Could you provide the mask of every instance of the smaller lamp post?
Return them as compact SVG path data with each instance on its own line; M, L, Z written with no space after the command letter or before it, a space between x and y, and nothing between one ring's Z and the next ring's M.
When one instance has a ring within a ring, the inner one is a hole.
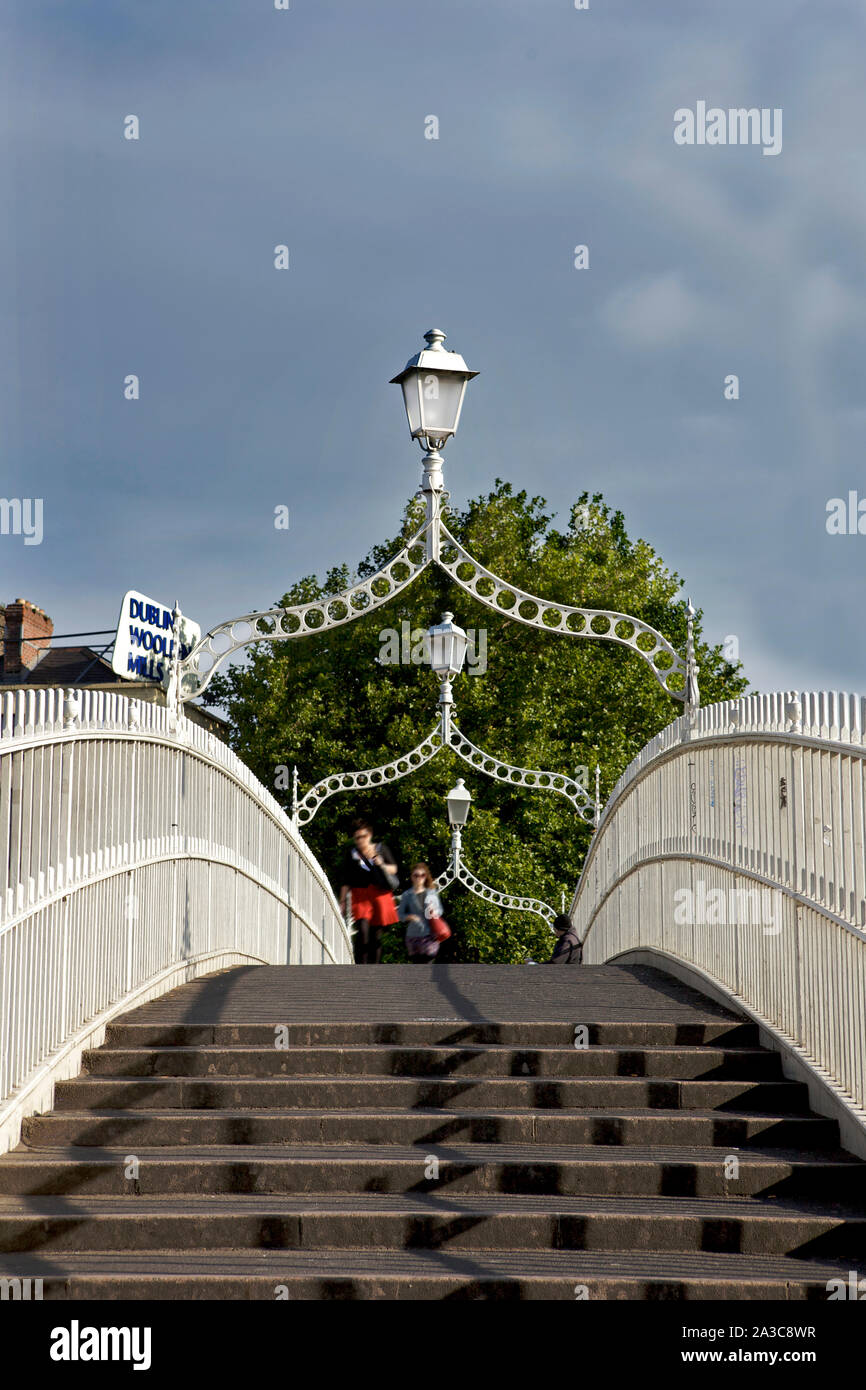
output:
M696 715L700 707L700 694L698 682L699 668L696 659L694 636L694 621L697 611L688 597L686 610L687 619L686 683L684 713L691 717L690 724L694 724Z
M453 622L454 613L444 612L441 623L431 627L425 637L425 654L433 671L440 679L439 705L441 710L441 736L445 744L450 744L451 726L450 720L453 701L451 684L456 675L463 669L468 643L467 633Z
M180 675L181 653L181 634L183 618L177 599L172 613L173 623L172 629L173 635L172 656L166 667L163 682L166 693L166 704L168 711L168 720L170 728L176 730L180 704L181 686Z
M462 828L467 822L472 799L470 793L466 787L462 778L458 778L456 784L447 795L447 804L449 821L452 833L452 852L455 877L459 878L461 850L462 846L461 835Z

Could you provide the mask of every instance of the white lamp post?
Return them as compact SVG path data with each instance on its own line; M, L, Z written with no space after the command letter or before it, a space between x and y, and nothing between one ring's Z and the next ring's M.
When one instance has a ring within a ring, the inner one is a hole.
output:
M440 450L457 429L467 382L479 373L469 370L461 354L442 348L446 334L435 328L423 335L429 346L411 357L403 370L390 383L401 385L411 437L418 440L425 453L421 487L426 499L428 524L427 543L428 559L438 559L438 533L439 499L443 489L442 462Z
M425 637L425 651L432 669L443 681L454 677L462 671L468 645L468 638L466 632L453 622L454 615L450 612L444 612L441 623L431 626Z
M442 713L442 738L447 744L450 739L450 715L453 702L451 683L456 675L463 669L468 643L467 633L452 621L454 616L450 611L443 614L441 623L433 626L428 631L424 638L425 654L433 671L440 679L439 705Z
M458 778L456 784L447 795L447 804L449 821L452 832L452 853L455 873L459 878L461 849L462 848L461 835L462 828L467 822L472 799L470 793L466 787L462 778Z
M465 786L464 779L458 778L455 787L448 793L447 800L449 822L452 828L462 828L467 822L472 800L471 794Z
M436 328L423 335L429 347L410 357L405 369L390 381L402 387L411 437L418 440L428 453L438 451L457 430L467 381L479 374L469 370L461 354L442 348L446 335Z

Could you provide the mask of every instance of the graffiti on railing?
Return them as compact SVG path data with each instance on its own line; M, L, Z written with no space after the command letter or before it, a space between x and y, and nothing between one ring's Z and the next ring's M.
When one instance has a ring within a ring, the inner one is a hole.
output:
M741 757L735 756L734 763L734 820L735 826L741 833L746 834L747 818L747 775L745 759Z

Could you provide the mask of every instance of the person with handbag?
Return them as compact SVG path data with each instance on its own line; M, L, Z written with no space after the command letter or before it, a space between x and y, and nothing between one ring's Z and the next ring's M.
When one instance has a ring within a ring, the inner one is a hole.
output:
M428 865L422 861L414 865L411 874L412 887L403 893L398 906L399 919L406 924L405 944L410 963L432 964L435 960L441 941L450 936L450 931L442 917L442 906Z
M353 847L345 856L341 875L340 908L345 916L347 898L350 898L352 917L356 927L353 945L356 964L381 964L382 949L381 928L396 924L399 920L394 901L394 893L400 886L393 855L386 844L374 842L372 826L366 820L357 820L353 826Z

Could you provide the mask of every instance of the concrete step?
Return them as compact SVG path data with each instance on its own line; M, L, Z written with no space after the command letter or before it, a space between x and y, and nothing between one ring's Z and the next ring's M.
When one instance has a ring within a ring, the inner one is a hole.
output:
M862 1163L839 1150L809 1154L799 1150L743 1149L740 1153L737 1179L726 1178L725 1156L718 1149L651 1146L616 1147L536 1145L528 1155L525 1146L500 1143L419 1146L301 1145L274 1147L212 1145L196 1149L110 1147L19 1148L0 1157L0 1194L11 1196L236 1193L296 1193L445 1191L540 1194L727 1197L759 1195L842 1202L860 1210L866 1202ZM126 1177L131 1157L138 1159L137 1177ZM431 1158L437 1159L438 1171L430 1167Z
M280 1109L419 1108L580 1108L717 1109L729 1106L739 1110L808 1114L808 1088L794 1081L635 1079L625 1077L536 1079L519 1077L495 1079L466 1077L430 1078L364 1077L350 1078L232 1078L116 1077L89 1076L56 1083L55 1110L110 1109Z
M509 965L440 965L426 969L406 964L360 971L356 966L251 966L235 968L183 985L117 1019L116 1023L179 1026L315 1025L357 1023L388 1026L415 1023L449 1024L456 1030L468 1025L557 1024L593 1023L686 1025L741 1024L746 1020L658 970L643 966L586 966L572 971Z
M146 1197L0 1197L0 1249L6 1253L96 1251L288 1249L292 1250L359 1249L498 1250L550 1250L694 1252L797 1256L802 1259L857 1259L866 1251L866 1212L820 1210L804 1203L781 1200L666 1198L578 1198L555 1194L543 1197L430 1192L390 1196L370 1194L316 1196Z
M0 1160L0 1276L42 1278L47 1299L550 1298L599 1298L828 1299L828 1281L866 1274L866 1167L838 1148L838 1126L809 1112L807 1087L783 1078L778 1056L760 1047L757 1028L656 971L643 967L594 967L572 972L440 965L434 968L243 967L180 987L110 1024L105 1045L86 1054L87 1075L57 1084L54 1112L26 1121L23 1146ZM578 1024L587 1025L589 1048L572 1046Z
M377 1109L343 1111L295 1110L274 1111L216 1110L205 1111L171 1110L61 1111L24 1120L23 1139L28 1145L166 1145L327 1143L392 1144L405 1145L456 1141L564 1144L611 1146L663 1144L730 1147L751 1145L816 1150L839 1146L838 1124L833 1120L810 1115L753 1114L747 1111L685 1111L512 1109L508 1110Z
M626 1047L695 1046L710 1044L727 1047L759 1047L758 1025L725 1018L713 1018L686 1022L638 1021L594 1021L585 1011L566 1021L466 1022L453 1018L396 1022L344 1021L271 1024L257 1023L194 1024L133 1021L142 1011L138 1010L107 1026L105 1042L109 1048L167 1047L273 1047L277 1028L288 1030L280 1035L291 1046L433 1046L496 1045L523 1047L572 1047L576 1024L586 1026L588 1046Z
M729 1049L714 1047L663 1047L634 1049L603 1047L580 1049L564 1047L511 1048L494 1045L463 1045L456 1047L333 1046L277 1048L273 1045L259 1048L174 1046L170 1048L101 1048L84 1052L83 1070L93 1076L251 1076L401 1076L405 1077L458 1076L644 1077L650 1079L778 1079L782 1077L779 1055L762 1049Z
M274 1299L516 1300L635 1299L755 1301L826 1301L831 1279L847 1286L852 1272L847 1261L805 1261L782 1257L763 1257L705 1252L676 1254L568 1251L453 1253L446 1251L226 1251L185 1254L169 1250L145 1253L107 1252L38 1256L21 1254L0 1258L0 1277L42 1278L45 1300L183 1300Z

